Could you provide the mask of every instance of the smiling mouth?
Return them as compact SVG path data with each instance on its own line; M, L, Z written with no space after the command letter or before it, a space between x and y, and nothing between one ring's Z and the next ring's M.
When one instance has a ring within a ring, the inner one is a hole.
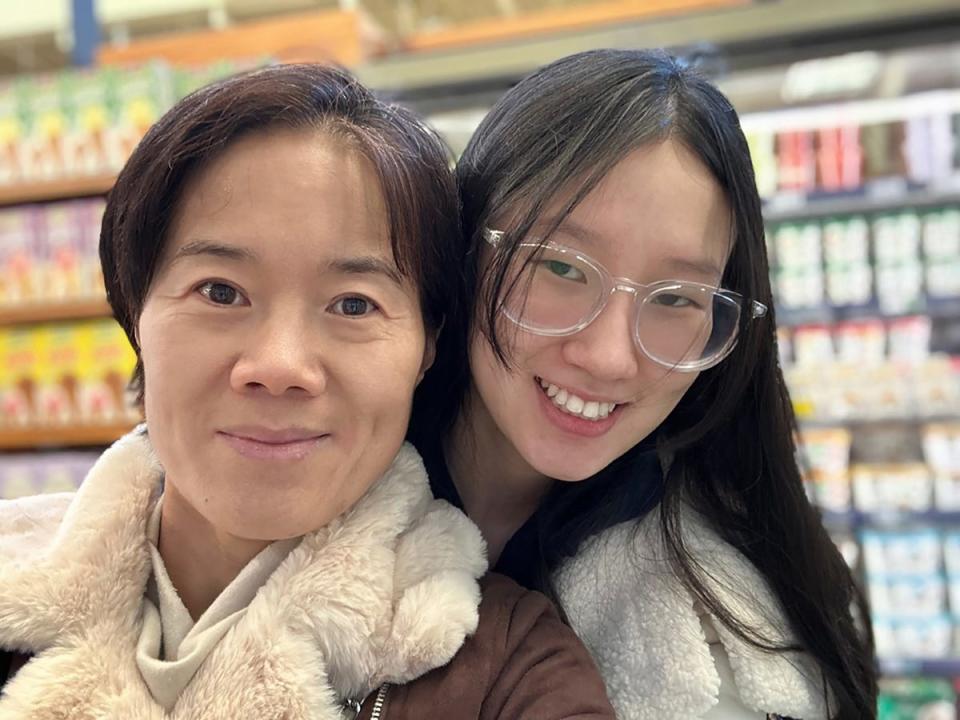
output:
M534 377L541 390L551 401L561 411L575 417L590 421L597 422L605 419L624 404L610 401L586 400L567 389L549 382L539 377Z

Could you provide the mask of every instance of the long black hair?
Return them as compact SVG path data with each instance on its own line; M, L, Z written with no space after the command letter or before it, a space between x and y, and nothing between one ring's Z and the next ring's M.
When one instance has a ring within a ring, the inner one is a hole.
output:
M561 59L522 80L491 109L468 145L456 169L462 206L464 302L447 319L434 364L417 393L411 437L415 443L449 436L467 400L470 382L467 360L471 332L482 332L502 362L509 366L509 345L496 331L509 258L549 202L572 193L556 224L632 149L670 139L684 144L710 171L724 191L731 210L734 238L722 285L771 308L767 318L742 320L737 347L720 365L702 372L656 434L656 448L665 468L657 521L673 570L709 613L747 642L769 651L802 650L817 660L835 718L875 718L877 688L865 599L805 494L796 456L796 423L778 359L761 209L748 148L736 112L722 93L692 69L662 51L595 50ZM592 478L578 483L556 483L540 507L540 589L558 600L549 580L552 571L585 539L621 519L618 508L636 507L632 460L651 442L647 439ZM780 601L797 639L797 647L783 648L737 619L716 597L683 540L682 519L686 506L708 519L716 531L755 566ZM479 263L483 229L492 217L510 217L504 241L490 262ZM864 623L854 622L852 607Z

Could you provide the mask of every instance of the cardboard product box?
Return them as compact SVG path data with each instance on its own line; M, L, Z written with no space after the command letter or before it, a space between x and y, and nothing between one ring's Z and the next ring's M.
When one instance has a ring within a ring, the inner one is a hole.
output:
M24 178L23 157L28 113L27 108L27 96L23 89L25 81L19 79L10 81L0 82L0 185L16 184L22 182Z
M0 349L3 371L0 389L0 414L3 418L3 426L17 428L35 425L37 396L36 370L39 359L38 355L39 347L37 333L32 326L7 328L3 331Z
M79 406L80 422L87 424L122 422L136 419L136 414L130 405L127 389L136 361L136 356L123 331L113 319L88 322L79 326Z
M81 200L77 206L78 242L78 277L80 297L88 299L102 299L105 295L105 289L99 254L99 242L102 220L105 208L105 198L100 197Z
M37 329L40 360L37 369L37 420L40 425L65 426L77 424L80 418L79 405L80 332L76 324L62 323L43 326Z
M68 201L48 204L42 207L43 222L41 226L43 251L43 266L42 271L44 300L51 302L63 302L78 299L81 295L80 255L84 229L83 208L84 201Z
M63 94L64 90L61 75L51 74L33 76L25 81L29 102L26 112L26 134L22 158L23 176L26 181L44 181L63 177L66 171L65 156L65 137L68 124Z
M117 71L112 68L93 70L78 70L64 74L62 82L67 123L64 140L64 152L65 172L70 175L99 175L108 173L111 169L107 140L108 127L117 117L115 99L111 97L111 78Z
M43 285L42 280L41 266L37 259L42 252L38 239L38 233L42 220L36 206L16 206L0 210L0 305L17 305L35 301L40 297Z
M112 105L116 110L107 129L106 141L110 169L119 171L150 126L175 102L175 84L173 70L164 63L154 62L139 67L120 70L106 76Z

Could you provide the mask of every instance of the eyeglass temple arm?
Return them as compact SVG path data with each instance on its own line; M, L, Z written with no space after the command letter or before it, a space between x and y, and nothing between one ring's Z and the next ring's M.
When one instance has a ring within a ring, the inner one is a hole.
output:
M495 247L499 244L503 237L503 231L489 229L484 227L483 232L484 239L492 246Z

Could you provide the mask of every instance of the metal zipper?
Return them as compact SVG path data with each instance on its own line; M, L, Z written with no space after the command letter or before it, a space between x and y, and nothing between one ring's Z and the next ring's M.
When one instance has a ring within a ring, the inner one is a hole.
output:
M381 720L381 717L389 687L389 683L384 683L379 689L376 697L370 718L370 720Z

